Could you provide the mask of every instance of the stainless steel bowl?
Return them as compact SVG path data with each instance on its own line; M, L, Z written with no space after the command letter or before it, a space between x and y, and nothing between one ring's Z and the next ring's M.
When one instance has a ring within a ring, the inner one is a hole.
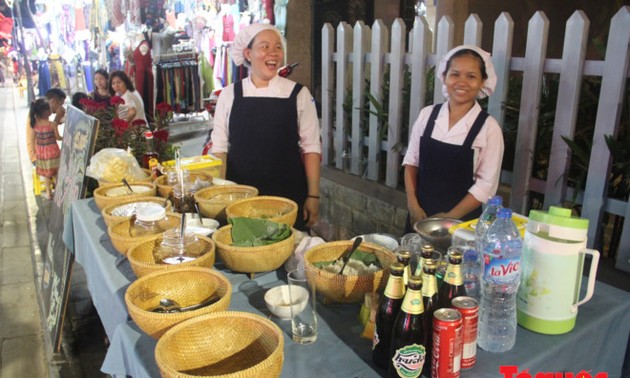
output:
M451 227L461 223L461 220L450 218L425 218L427 219L420 220L414 224L414 230L421 236L423 240L432 244L434 248L442 252L446 252L451 245L452 241L452 235L448 232Z

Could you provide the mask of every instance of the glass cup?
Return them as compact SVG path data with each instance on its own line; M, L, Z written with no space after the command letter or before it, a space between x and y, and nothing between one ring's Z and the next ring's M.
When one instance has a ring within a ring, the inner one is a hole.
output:
M305 268L300 268L288 272L288 283L290 287L289 291L291 303L290 310L291 308L292 335L293 341L298 344L309 344L315 342L317 338L317 327L316 304L315 285L307 279Z

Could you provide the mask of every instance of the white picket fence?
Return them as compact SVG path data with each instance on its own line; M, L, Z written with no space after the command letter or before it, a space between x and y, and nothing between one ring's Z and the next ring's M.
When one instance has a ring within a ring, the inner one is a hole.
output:
M505 116L503 106L508 94L508 79L510 71L523 72L523 79L514 166L512 172L502 171L502 182L511 185L510 206L516 212L527 215L530 192L545 193L544 208L562 202L571 190L567 185L565 171L569 168L570 150L561 137L573 138L582 79L585 75L602 77L593 142L585 191L580 197L583 205L581 216L589 219L589 245L596 239L603 211L625 217L616 267L630 272L630 206L628 202L607 198L608 178L611 165L611 157L604 135L617 135L627 79L630 75L630 5L621 8L611 20L605 60L599 61L585 60L589 22L583 11L576 11L566 23L565 38L562 59L546 59L549 20L543 12L536 12L528 23L525 57L512 57L512 47L514 24L510 14L503 12L494 24L492 58L498 78L497 88L489 101L488 112L502 124ZM400 147L403 98L401 93L405 68L411 72L409 126L413 124L423 106L427 72L453 45L454 26L450 17L444 16L437 26L436 52L432 53L432 34L424 18L418 18L409 34L402 19L394 20L390 32L379 19L371 28L359 20L352 29L346 22L340 23L335 32L329 23L322 28L322 112L323 164L341 169L348 169L350 174L363 176L372 181L378 180L380 154L386 154L386 178L384 184L393 188L397 186L402 154L405 149ZM547 181L531 178L543 73L560 73L560 79ZM388 64L390 73L388 133L384 141L378 140L379 121L375 115L366 116L360 109L366 90L378 101L383 102L383 79ZM480 45L483 25L477 15L472 14L465 23L464 44ZM348 93L352 94L352 114L344 113L343 102ZM436 76L434 103L443 102L440 82ZM362 132L361 125L369 125L367 133ZM407 38L410 38L409 51L405 51ZM366 79L369 79L370 87L366 89Z

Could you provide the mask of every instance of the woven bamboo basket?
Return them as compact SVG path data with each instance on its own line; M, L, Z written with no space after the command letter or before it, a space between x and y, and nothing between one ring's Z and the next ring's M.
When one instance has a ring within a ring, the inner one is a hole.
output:
M140 197L155 196L156 194L156 187L154 183L134 182L136 183L130 183L132 188L140 186L147 188L149 190L136 193L113 196L108 196L107 193L111 190L122 190L116 188L121 188L125 185L121 183L111 184L100 186L94 190L93 194L97 207L101 210L108 206L123 203L131 199L136 199Z
M237 217L260 218L274 222L286 224L291 227L293 227L297 218L298 206L296 202L286 198L274 196L256 196L258 197L248 198L236 201L226 207L226 212L227 218Z
M344 251L354 243L348 240L321 244L308 250L304 254L304 263L307 273L308 279L315 282L317 292L323 295L328 302L341 303L354 303L364 300L364 293L375 292L382 289L386 283L389 276L389 268L396 260L395 254L386 248L376 244L365 242L360 245L359 250L375 254L383 269L370 274L360 275L340 275L317 268L313 263L317 262L334 261L341 257Z
M199 206L201 212L204 217L215 219L225 224L226 218L225 210L228 205L237 200L258 196L258 191L255 187L243 185L226 185L224 186L214 186L202 189L195 193L194 197Z
M152 173L149 169L143 168L142 167L142 171L146 174L146 178L145 179L137 180L139 179L133 180L128 180L130 184L131 182L136 183L140 182L145 183L153 183L154 181L151 177L151 173ZM110 185L116 183L109 182L105 180L98 180L98 184L100 188L100 186L105 186Z
M151 234L142 236L132 236L130 232L131 228L131 219L124 219L108 226L108 232L113 246L121 254L126 255L132 246L143 241L152 239L155 235ZM160 228L163 230L167 230L179 226L181 222L181 215L173 212L168 212L166 215L166 219L160 222Z
M202 248L205 253L196 259L175 265L155 262L154 253L161 244L163 239L162 235L154 235L153 237L135 244L129 250L127 256L132 269L138 278L143 277L151 273L162 271L174 271L186 267L203 267L210 268L214 265L216 257L215 250L215 244L209 237L201 235L196 235L198 241L203 244Z
M261 316L243 312L226 311L203 315L183 322L170 329L158 340L155 351L156 361L163 378L193 378L206 377L239 378L260 377L271 378L280 376L284 359L284 336L278 326L271 321Z
M127 220L131 218L130 216L117 216L112 214L114 210L121 206L136 203L154 203L160 205L165 204L165 208L167 212L172 210L171 202L162 198L154 196L148 196L146 197L142 197L129 199L121 203L116 204L108 206L102 209L101 213L107 226L120 221L120 220L127 219Z
M200 267L181 267L175 270L155 272L144 276L132 283L126 290L125 299L129 314L140 329L153 338L157 339L173 326L186 320L194 317L213 312L226 311L230 304L232 293L232 286L227 278L219 272L210 268ZM161 299L171 299L183 307L194 305L202 302L216 294L220 297L218 301L210 305L194 310L170 313L160 313L151 311L151 309L158 307Z
M277 243L264 246L248 247L237 247L232 245L233 240L231 235L232 227L230 224L219 229L212 234L212 238L216 245L218 255L228 268L235 272L250 273L254 273L271 271L278 268L289 258L293 251L295 246L295 238L296 230L293 229L290 237Z
M168 197L173 191L173 186L166 183L168 178L166 175L162 175L155 180L157 188L158 195L164 198ZM189 172L189 181L194 183L198 180L205 181L211 184L213 178L210 174L205 171L196 170Z

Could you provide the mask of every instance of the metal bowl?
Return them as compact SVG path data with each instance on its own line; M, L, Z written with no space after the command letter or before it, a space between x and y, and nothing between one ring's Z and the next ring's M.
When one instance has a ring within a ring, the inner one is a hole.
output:
M451 245L452 241L452 235L448 232L451 227L461 223L461 220L450 218L427 218L417 221L414 225L414 230L421 236L423 240L432 244L434 248L442 252L446 252Z

